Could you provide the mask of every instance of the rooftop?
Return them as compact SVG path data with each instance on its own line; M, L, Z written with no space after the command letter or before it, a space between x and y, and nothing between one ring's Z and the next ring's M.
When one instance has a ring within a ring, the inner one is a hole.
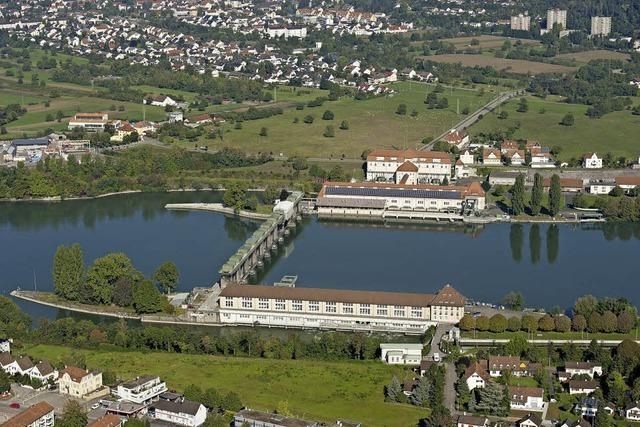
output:
M42 401L31 406L27 409L11 418L1 425L4 427L26 427L32 424L36 421L54 410L53 406L46 402Z

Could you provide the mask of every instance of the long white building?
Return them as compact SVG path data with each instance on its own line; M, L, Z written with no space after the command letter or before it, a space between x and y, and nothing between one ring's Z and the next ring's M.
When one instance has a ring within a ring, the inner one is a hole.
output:
M510 26L511 30L526 31L530 31L531 17L527 15L523 14L519 14L514 16L511 16L510 21Z
M318 215L348 215L378 217L383 217L395 213L412 213L417 217L423 214L446 212L459 215L463 212L485 210L485 193L480 184L476 182L464 186L450 185L445 186L437 185L408 185L388 183L365 182L353 183L337 183L327 182L318 194L317 203Z
M547 12L547 20L546 27L548 31L553 30L554 25L557 24L561 25L561 30L567 30L567 23L566 25L567 18L567 10L555 9L548 9Z
M449 181L452 171L452 163L450 155L446 152L432 151L402 150L395 150L379 149L371 152L367 157L367 181L389 182L407 184L441 183L445 178Z
M267 286L257 285L235 285L227 285L220 293L219 300L220 321L227 324L271 326L276 327L319 328L354 330L375 330L414 333L421 333L429 327L438 323L457 323L463 316L466 299L450 285L445 286L435 294L425 294L348 290Z
M130 381L117 385L116 393L120 400L128 401L140 404L144 404L156 399L161 394L167 391L166 383L156 376L142 376Z
M591 19L591 36L607 36L611 33L611 29L612 17L594 16Z

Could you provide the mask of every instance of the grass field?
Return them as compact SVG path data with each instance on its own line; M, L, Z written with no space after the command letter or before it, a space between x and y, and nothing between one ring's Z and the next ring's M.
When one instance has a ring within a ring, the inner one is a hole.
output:
M629 54L607 50L591 50L593 51L588 51L572 53L562 54L556 56L556 58L569 59L576 61L576 62L585 64L592 60L601 59L606 59L627 61L631 58Z
M502 108L508 112L508 118L504 120L498 119L495 112L487 115L470 129L472 136L481 132L493 132L506 129L513 126L518 122L521 126L516 131L513 137L517 139L530 139L537 140L547 147L558 146L563 149L559 156L559 160L568 160L574 157L579 158L583 153L596 151L602 154L610 152L615 156L637 157L640 153L640 139L637 134L640 130L640 116L633 115L628 111L610 113L599 119L592 119L584 115L588 107L584 105L570 104L528 97L529 110L525 113L516 112L519 100L512 100ZM570 127L563 126L559 124L566 113L572 113L575 118L575 124ZM636 98L635 105L640 104L640 99ZM539 113L544 108L544 114Z
M352 98L344 98L334 102L327 102L322 106L302 110L286 109L283 114L264 119L243 122L240 131L231 123L224 124L224 143L218 139L198 142L215 147L221 145L235 147L250 152L271 152L277 156L281 153L285 156L299 155L307 157L359 157L363 150L377 148L412 148L418 146L424 137L435 137L459 121L463 117L455 113L458 100L461 112L465 106L471 111L486 103L492 94L488 91L482 95L475 89L447 89L441 95L449 100L449 108L441 110L428 110L423 102L427 93L432 91L435 86L415 83L397 83L392 86L399 92L391 96L359 101ZM334 127L336 137L324 137L323 133L328 124ZM325 109L334 112L334 120L321 120ZM407 115L395 114L399 104L406 104ZM313 124L305 124L303 119L308 115L314 116ZM338 129L344 119L349 123L349 130ZM267 137L259 135L262 127L267 129ZM410 114L415 109L419 115L414 118ZM293 123L296 117L299 123Z
M460 63L464 66L478 66L485 67L489 66L497 69L519 74L530 74L534 75L544 73L572 73L576 71L576 68L553 64L538 62L500 58L496 58L492 55L474 54L442 54L444 55L423 56L419 57L420 59L438 62L449 63Z
M334 421L339 418L358 420L367 426L415 426L419 418L426 416L426 411L412 406L384 403L383 388L394 374L401 378L410 373L406 369L388 366L378 362L347 361L343 362L331 362L296 360L276 360L190 355L166 353L123 352L100 350L92 351L74 350L58 346L39 345L26 348L26 354L55 362L73 350L84 354L89 368L114 371L120 378L128 379L145 374L159 375L171 389L183 390L188 384L195 384L205 388L214 387L219 390L236 392L247 406L255 409L274 410L279 402L286 401L291 411L297 416L312 420Z
M529 39L522 39L489 35L482 35L478 36L461 37L442 39L442 42L453 44L456 50L463 50L470 47L472 48L491 49L498 49L502 47L505 41L510 41L513 45L518 41L525 45L541 45L540 41ZM471 46L471 43L473 39L478 40L479 44Z

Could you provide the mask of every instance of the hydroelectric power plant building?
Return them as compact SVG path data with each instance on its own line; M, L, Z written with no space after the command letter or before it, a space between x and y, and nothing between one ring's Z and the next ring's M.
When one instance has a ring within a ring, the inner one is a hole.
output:
M446 285L435 294L427 294L289 287L232 284L223 288L219 296L219 313L221 323L226 324L276 327L309 328L349 330L383 331L419 334L424 332L428 327L441 323L456 323L463 317L466 298L450 285Z

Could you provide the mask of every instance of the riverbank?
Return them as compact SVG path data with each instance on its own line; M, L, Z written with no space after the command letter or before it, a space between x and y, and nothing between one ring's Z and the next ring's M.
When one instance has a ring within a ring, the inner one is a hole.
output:
M245 218L255 220L265 220L269 218L271 214L265 214L243 210L237 211L235 209L227 207L220 203L172 203L164 205L165 209L174 210L195 210L215 212L242 218Z
M45 292L28 291L20 290L14 290L9 293L12 297L33 303L64 310L87 314L133 320L142 320L142 317L129 310L120 307L102 306L96 306L71 302L62 300L53 293Z

